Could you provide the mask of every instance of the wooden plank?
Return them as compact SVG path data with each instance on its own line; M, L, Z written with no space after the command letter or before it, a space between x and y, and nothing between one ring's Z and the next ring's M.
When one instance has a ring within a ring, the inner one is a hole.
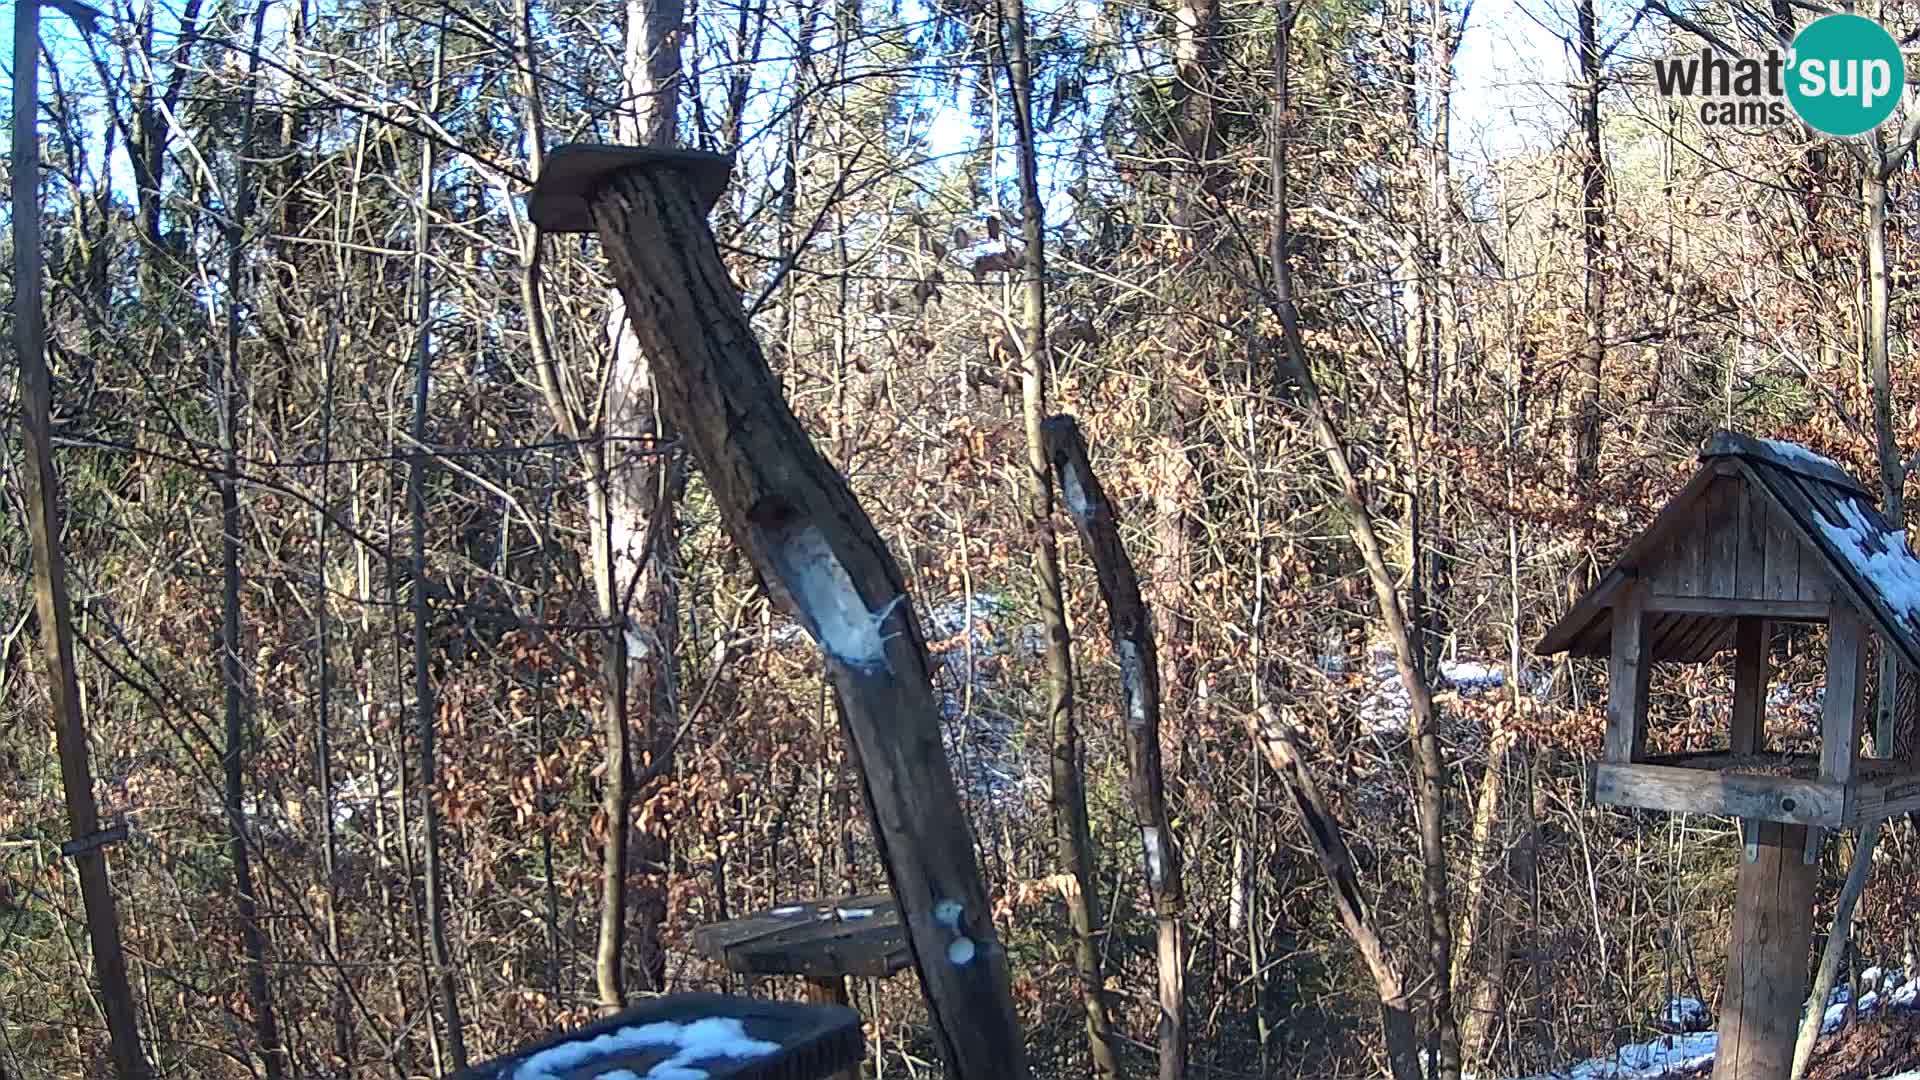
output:
M1827 620L1830 603L1789 600L1675 596L1658 593L1646 596L1643 607L1648 612L1708 615L1725 617L1758 616L1777 621L1819 623Z
M1808 977L1815 868L1802 861L1807 839L1802 827L1765 822L1758 826L1758 858L1740 865L1724 995L1720 1012L1718 1049L1713 1074L1714 1080L1778 1080L1789 1073Z
M998 934L971 833L943 747L940 711L930 683L932 665L900 568L845 478L820 452L782 394L719 251L693 178L671 165L635 165L608 172L586 185L591 219L654 377L661 415L681 434L682 444L700 468L720 521L757 570L775 604L809 631L844 707L844 724L878 847L917 967L928 1009L929 1035L948 1072L1023 1080L1030 1075L1020 1022L1011 997L1007 951Z
M1920 811L1920 771L1912 771L1858 782L1849 809L1847 824L1858 826L1897 815Z
M1841 825L1845 816L1845 788L1831 781L1647 764L1620 764L1603 762L1593 765L1594 796L1601 804L1748 818L1795 824Z
M1733 754L1751 754L1759 752L1765 745L1764 719L1767 689L1770 676L1770 651L1771 627L1768 621L1758 617L1748 616L1737 619L1735 633L1734 687L1729 747Z
M1616 593L1609 665L1609 695L1604 754L1608 762L1627 763L1638 759L1644 753L1651 658L1645 648L1647 620L1642 609L1643 585L1635 582Z
M1767 530L1770 507L1765 495L1743 477L1740 482L1738 521L1736 585L1735 595L1747 600L1757 600L1769 597L1766 578Z
M1775 505L1769 495L1764 531L1766 545L1763 594L1768 600L1797 601L1799 597L1799 571L1802 545L1791 519ZM1756 484L1750 490L1766 492L1764 487Z
M1823 699L1821 755L1821 773L1823 778L1845 783L1853 778L1859 746L1861 708L1865 686L1866 626L1851 604L1835 603L1829 622L1829 645L1827 659L1827 684Z
M1554 655L1568 651L1597 623L1604 623L1615 592L1631 578L1621 568L1615 567L1602 577L1598 584L1564 613L1535 646L1536 655Z
M801 975L824 978L851 975L886 977L912 964L897 909L888 895L872 895L785 905L744 918L697 928L693 936L696 950L737 973L760 975Z
M1737 598L1737 578L1740 534L1739 517L1744 485L1737 477L1721 476L1712 483L1705 496L1703 529L1697 540L1702 552L1701 583L1699 595L1721 598Z

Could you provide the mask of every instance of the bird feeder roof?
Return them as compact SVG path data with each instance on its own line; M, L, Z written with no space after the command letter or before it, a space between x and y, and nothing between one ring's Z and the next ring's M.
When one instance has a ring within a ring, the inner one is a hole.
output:
M1825 622L1834 602L1849 603L1909 664L1920 668L1920 561L1908 546L1905 534L1884 518L1867 489L1830 460L1794 444L1723 432L1712 437L1700 454L1702 467L1639 535L1595 587L1570 608L1535 647L1540 655L1608 656L1611 650L1612 603L1624 585L1637 581L1647 587L1648 638L1653 661L1699 662L1710 658L1731 643L1734 624L1743 615L1786 621Z

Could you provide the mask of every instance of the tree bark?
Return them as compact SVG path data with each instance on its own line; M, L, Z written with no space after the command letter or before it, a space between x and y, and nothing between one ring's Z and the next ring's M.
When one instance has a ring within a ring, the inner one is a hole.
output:
M1327 880L1338 916L1373 978L1379 1000L1390 1074L1396 1080L1422 1080L1423 1072L1412 1013L1412 1000L1405 990L1399 970L1387 952L1367 906L1341 825L1328 809L1302 757L1301 747L1290 726L1266 706L1244 716L1244 723L1259 752L1280 777L1300 817L1302 831L1316 855Z
M1451 1080L1459 1073L1459 1040L1448 979L1451 970L1452 936L1447 859L1443 832L1446 803L1446 780L1436 727L1436 711L1426 673L1375 531L1373 514L1352 470L1344 442L1334 425L1305 354L1294 296L1290 262L1291 235L1287 199L1286 172L1292 117L1289 81L1289 36L1296 14L1291 0L1279 0L1273 59L1271 186L1273 223L1270 244L1273 287L1270 299L1281 327L1281 360L1339 490L1338 499L1351 537L1366 567L1378 610L1395 653L1396 668L1409 698L1409 736L1413 750L1413 773L1418 817L1436 1055L1436 1076Z
M1039 196L1037 147L1033 127L1031 67L1027 51L1025 0L1008 0L1004 19L1006 72L1013 95L1025 246L1024 283L1023 407L1027 448L1027 515L1033 550L1049 687L1050 791L1059 861L1076 886L1064 897L1075 936L1075 961L1086 1018L1087 1036L1095 1074L1111 1077L1119 1073L1118 1055L1106 1002L1099 944L1103 935L1097 866L1086 809L1082 755L1074 708L1074 675L1052 516L1055 503L1042 428L1050 357L1046 323L1044 208Z
M424 840L425 910L431 973L454 1070L467 1068L467 1056L450 945L448 939L438 812L435 800L437 758L435 745L437 702L430 671L430 625L425 546L426 419L431 385L433 296L429 260L432 196L434 188L434 155L432 142L422 139L418 202L414 218L413 292L416 308L415 373L407 492L411 535L411 600L413 619L413 672L420 775L420 795ZM445 37L436 46L428 111L438 111Z
M796 618L822 647L843 705L878 845L920 974L937 1045L951 1073L965 1080L1021 1080L1029 1074L1008 985L1006 951L997 941L970 831L944 755L926 648L907 602L900 572L842 476L826 463L781 397L687 180L666 166L638 166L608 176L592 203L592 215L652 369L664 416L684 437L707 481L722 522L761 574L777 604Z
M608 629L603 651L608 761L602 807L608 833L603 853L601 924L596 952L596 979L602 1011L617 1012L626 1002L624 963L628 917L627 880L636 862L651 871L665 862L666 838L629 821L635 792L628 720L636 689L646 708L641 741L650 758L649 774L664 774L665 731L671 729L677 610L669 563L677 542L677 488L667 457L643 442L647 436L663 442L669 434L655 413L655 388L625 303L617 288L609 294L608 330L612 351L606 389L602 438L593 453L588 498L596 596ZM615 140L624 144L666 147L675 142L681 81L682 0L627 0L621 103L614 117ZM642 907L640 962L650 991L664 990L666 956L658 935L665 916L665 883L642 890L637 902Z
M237 915L246 961L247 998L267 1080L281 1080L286 1067L266 965L264 939L259 923L245 804L245 745L251 725L245 665L242 658L240 539L243 526L238 495L238 431L242 402L240 349L246 229L253 212L254 196L250 163L259 55L266 6L262 2L253 11L253 42L234 177L235 201L223 231L228 245L225 286L226 308L221 359L211 374L222 466L217 488L221 510L222 622L220 659L224 696L224 796Z
M1160 690L1153 620L1144 603L1134 566L1121 542L1115 512L1092 469L1084 440L1072 416L1056 415L1043 424L1046 454L1060 483L1065 505L1092 557L1109 618L1109 635L1120 665L1131 804L1142 845L1144 877L1155 913L1160 1016L1157 1027L1160 1080L1181 1080L1187 1067L1182 862L1166 806L1160 744Z
M74 841L100 832L86 725L78 686L71 607L61 546L58 484L53 465L51 434L51 378L45 357L40 220L38 120L39 3L15 4L11 149L14 280L14 344L21 375L23 408L21 427L29 536L35 570L35 608L46 666L69 829ZM149 1075L141 1049L137 1014L121 942L116 908L103 847L96 843L73 856L80 885L93 964L108 1027L113 1069L118 1080L142 1080Z
M1601 59L1594 0L1577 0L1576 13L1578 39L1575 47L1581 80L1579 106L1584 144L1581 166L1581 238L1583 266L1582 321L1584 340L1568 470L1574 490L1588 490L1597 471L1601 438L1600 393L1605 355L1607 280L1605 262L1606 198L1607 180L1600 125ZM1586 591L1588 570L1578 567L1567 581L1570 600Z

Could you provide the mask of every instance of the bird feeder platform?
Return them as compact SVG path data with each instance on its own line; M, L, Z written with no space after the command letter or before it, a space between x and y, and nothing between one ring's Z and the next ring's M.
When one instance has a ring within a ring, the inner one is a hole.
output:
M1609 698L1603 759L1592 766L1594 796L1603 804L1721 815L1814 828L1805 857L1812 858L1821 829L1855 827L1920 808L1920 772L1914 761L1865 757L1861 750L1867 636L1872 633L1906 665L1920 667L1920 561L1875 506L1867 490L1830 461L1797 446L1721 432L1703 450L1701 468L1592 590L1571 608L1541 641L1539 653L1609 658ZM1646 753L1648 675L1654 662L1705 662L1730 647L1736 651L1727 751L1651 756ZM1827 679L1818 756L1766 754L1765 718L1771 627L1775 622L1828 625Z
M1739 817L1745 854L1737 886L1714 1080L1785 1080L1807 986L1815 860L1826 830L1863 825L1920 807L1920 761L1862 754L1868 635L1878 635L1883 654L1910 668L1920 667L1920 561L1907 546L1904 533L1881 515L1867 489L1829 460L1801 447L1722 432L1701 453L1701 467L1604 576L1544 637L1538 653L1608 658L1609 691L1603 757L1592 766L1593 791L1600 804ZM1731 647L1736 656L1726 749L1659 756L1647 754L1649 677L1652 664L1706 662ZM1769 753L1766 721L1772 628L1775 623L1825 624L1829 635L1818 754ZM1898 741L1884 729L1875 744L1888 750Z
M576 1031L555 1036L507 1056L462 1070L452 1080L593 1080L606 1074L702 1076L715 1080L819 1080L857 1066L864 1053L859 1015L841 1006L768 1001L713 994L678 994L654 999Z

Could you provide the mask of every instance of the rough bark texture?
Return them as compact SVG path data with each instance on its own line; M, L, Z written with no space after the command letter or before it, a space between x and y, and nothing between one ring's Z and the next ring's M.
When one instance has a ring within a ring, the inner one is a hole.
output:
M466 1068L467 1056L453 961L447 931L448 916L441 855L438 810L434 799L437 765L435 738L438 699L430 675L430 622L425 547L426 519L426 417L431 384L432 351L429 331L433 306L428 246L433 162L432 145L423 142L414 270L416 334L415 381L411 432L415 450L410 456L407 493L412 540L411 558L415 711L421 779L420 794L424 838L425 916L432 977L441 1019L454 1069ZM438 98L439 60L436 56L434 100Z
M628 716L635 703L645 706L640 748L649 756L649 775L661 776L676 702L673 685L677 607L670 564L677 537L676 486L669 459L647 443L669 435L657 416L652 378L622 296L617 289L609 297L608 334L612 349L604 403L604 436L594 458L589 496L596 595L609 629L603 648L609 768L601 806L608 828L603 855L601 928L597 949L596 978L603 1011L624 1008L630 876L640 866L644 885L630 898L637 909L638 961L648 990L664 990L665 954L659 930L666 916L666 882L657 878L667 854L667 838L656 829L639 828L630 821L633 800L646 794L635 789ZM667 147L676 141L681 75L682 0L628 0L622 73L623 98L614 117L614 138L623 144Z
M1045 284L1044 207L1039 195L1037 147L1032 122L1032 78L1026 39L1026 13L1023 0L1011 0L1005 14L1007 76L1013 92L1025 246L1024 280L1025 322L1022 393L1027 450L1027 501L1049 685L1050 792L1060 864L1076 886L1064 897L1075 936L1075 957L1094 1072L1102 1076L1118 1075L1118 1054L1105 1001L1100 946L1102 935L1097 866L1086 809L1082 755L1075 711L1070 636L1065 617L1057 548L1052 522L1054 496L1042 429L1049 362Z
M669 169L634 168L610 178L592 207L595 222L653 372L663 414L684 437L707 482L724 525L762 575L775 602L801 622L824 650L861 768L875 835L920 973L936 1043L951 1073L966 1080L1019 1079L1029 1074L1009 990L1005 949L997 940L968 825L944 754L926 647L906 599L901 573L841 475L823 459L780 395L688 183Z
M1160 1015L1157 1027L1160 1080L1177 1080L1186 1073L1186 1028L1182 864L1166 805L1160 743L1160 687L1152 616L1144 605L1133 563L1122 545L1113 508L1091 467L1084 439L1072 417L1058 414L1043 424L1047 455L1058 478L1067 510L1090 551L1109 618L1109 633L1120 667L1131 804L1142 845L1144 875L1155 913Z
M1287 155L1292 121L1288 72L1289 39L1295 12L1290 0L1282 0L1276 22L1273 63L1271 186L1274 222L1270 242L1273 289L1271 299L1282 331L1281 361L1339 491L1338 500L1352 539L1362 557L1409 702L1409 728L1421 850L1436 1071L1442 1078L1459 1074L1459 1034L1453 1014L1450 987L1452 924L1443 826L1446 800L1446 780L1436 727L1436 710L1426 674L1374 527L1374 517L1314 377L1300 333L1289 260L1290 234L1286 181Z
M1600 443L1600 389L1605 352L1606 283L1605 265L1605 204L1607 181L1600 126L1601 60L1594 0L1578 0L1576 15L1579 39L1576 48L1581 80L1579 104L1585 151L1581 163L1582 200L1583 314L1584 347L1569 471L1577 488L1590 484L1598 463ZM1575 594L1584 591L1585 583L1583 579L1569 585Z
M1388 955L1367 906L1341 826L1328 809L1301 757L1301 748L1290 727L1266 705L1244 717L1247 729L1260 753L1281 778L1299 814L1303 834L1314 851L1330 888L1337 914L1374 979L1379 1000L1390 1073L1396 1080L1420 1080L1423 1076L1410 999L1396 965Z
M86 725L82 712L76 669L71 604L67 591L51 440L51 380L45 357L39 200L40 158L37 131L38 104L39 4L15 5L12 145L12 219L14 254L14 340L22 381L23 415L21 425L29 538L35 571L35 609L45 662L70 833L77 840L100 831ZM119 1080L141 1080L148 1075L103 846L96 845L74 856L95 974L108 1027L113 1070Z
M242 403L240 352L244 295L245 232L254 201L250 164L256 80L248 80L235 174L236 202L224 231L228 249L225 281L227 298L221 357L209 367L210 390L217 404L216 419L223 472L215 479L221 511L222 620L220 664L224 695L223 794L237 918L246 959L246 988L257 1047L267 1080L279 1080L285 1073L285 1052L281 1044L266 963L266 943L261 932L245 807L245 748L251 728L248 676L243 659L240 555L243 526L238 490L238 428ZM250 75L257 72L264 5L254 13L254 50L249 61Z

